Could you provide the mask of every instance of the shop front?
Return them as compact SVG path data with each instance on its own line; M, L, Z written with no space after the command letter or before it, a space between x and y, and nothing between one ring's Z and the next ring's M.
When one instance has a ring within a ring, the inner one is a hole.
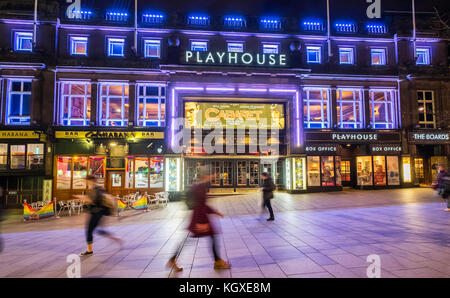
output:
M4 207L12 208L21 206L26 199L29 202L39 201L43 200L43 186L45 178L46 150L46 136L42 131L6 130L0 132L0 186L5 190L5 196Z
M409 148L413 157L414 176L413 181L415 185L430 185L437 179L437 175L439 171L439 166L449 166L450 152L450 131L442 130L420 130L416 131L413 131L408 134L408 138Z
M125 132L101 132L79 131L57 131L55 135L57 140L55 147L54 166L54 174L55 180L54 193L58 200L70 199L75 194L85 194L87 190L86 178L89 174L97 177L99 184L106 188L109 193L121 196L131 193L152 193L164 191L164 156L166 148L163 140L164 132L131 131Z
M286 183L287 189L291 192L337 191L347 186L364 189L371 189L397 187L411 183L411 156L402 156L402 151L400 133L396 131L378 131L356 132L352 131L342 132L323 130L321 131L305 131L305 137L304 154L287 158L286 168L287 178Z

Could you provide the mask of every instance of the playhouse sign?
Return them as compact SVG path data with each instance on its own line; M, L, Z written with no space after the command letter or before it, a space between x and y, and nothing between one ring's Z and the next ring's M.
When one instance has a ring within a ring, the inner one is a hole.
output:
M240 53L236 52L219 52L197 51L186 51L183 58L185 64L219 65L240 66L254 66L283 67L287 66L287 56L284 54L255 54L247 52Z

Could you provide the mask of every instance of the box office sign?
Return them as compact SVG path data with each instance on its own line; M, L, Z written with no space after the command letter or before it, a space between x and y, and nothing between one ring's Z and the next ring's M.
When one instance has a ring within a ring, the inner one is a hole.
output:
M450 144L450 132L438 132L434 131L436 132L413 132L409 133L409 138L410 142L420 144Z
M190 128L205 129L212 129L221 127L225 129L246 129L250 128L257 129L285 129L285 123L284 106L281 104L268 104L246 103L223 103L201 102L185 102L185 111L186 127Z
M305 137L306 141L323 142L346 143L346 144L351 143L363 144L366 143L389 142L400 142L401 138L400 133L396 132L333 132L305 132Z
M55 131L55 137L61 139L128 139L132 138L137 139L164 139L164 132L146 132L142 131L126 132L110 132L102 131L104 132L94 131Z
M33 131L0 131L0 139L39 139L41 134L41 133Z
M305 153L312 155L316 155L329 154L333 155L338 154L338 146L336 145L320 145L308 144L306 145L305 146Z
M194 51L186 51L184 55L183 64L190 64L212 65L245 66L251 66L280 67L287 67L287 58L286 54L265 54L257 53L259 54L244 52L245 53L233 52L216 52Z
M402 150L402 147L398 145L392 144L389 145L371 145L370 149L372 153L372 154L377 155L375 154L392 155L397 155L401 154Z

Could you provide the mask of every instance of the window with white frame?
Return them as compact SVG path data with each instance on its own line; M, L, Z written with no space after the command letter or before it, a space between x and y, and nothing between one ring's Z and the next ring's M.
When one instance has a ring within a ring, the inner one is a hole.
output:
M371 64L374 65L386 65L386 49L371 49Z
M161 52L161 41L159 40L145 40L144 43L144 54L145 58L160 58Z
M308 46L306 47L307 63L321 63L321 47L317 46Z
M279 44L263 43L263 54L279 54L279 49L280 45Z
M348 129L354 129L363 128L363 110L364 108L362 102L362 91L359 89L337 89L337 101L336 99L337 120L339 128Z
M142 83L144 84L138 84L138 126L165 126L165 94L166 90L165 86L161 86Z
M14 50L17 51L25 51L32 52L33 50L33 33L31 32L14 32Z
M417 47L416 50L416 54L417 58L416 63L418 65L430 65L430 60L431 62L430 55L430 48L422 47Z
M199 41L191 40L191 51L207 51L208 49L208 42L206 41Z
M342 64L354 64L354 49L345 47L347 48L342 47L344 48L339 48L339 63Z
M330 89L322 88L304 88L303 107L304 105L304 128L330 128L330 105L329 101L330 97Z
M100 100L101 104L100 113L100 125L105 126L128 126L129 95L129 85L126 83L100 83Z
M78 55L87 56L88 50L88 37L75 36L71 36L70 39L71 56L72 55Z
M61 103L60 120L60 124L66 126L85 126L89 125L91 114L91 82L61 82Z
M122 57L124 56L125 48L125 39L121 38L108 38L108 56Z
M243 43L239 42L228 42L227 45L228 52L235 52L242 53L244 51L244 47Z
M8 92L7 99L8 97L7 112L7 124L16 125L30 125L30 112L31 92L31 87L32 83L31 80L10 80L8 86Z
M396 108L395 101L395 90L370 90L369 107L371 120L370 122L373 129L392 129L396 128L395 119L396 119L395 112Z
M421 128L436 128L435 108L434 91L430 90L418 90L417 93L418 110L419 116L419 121L418 123Z

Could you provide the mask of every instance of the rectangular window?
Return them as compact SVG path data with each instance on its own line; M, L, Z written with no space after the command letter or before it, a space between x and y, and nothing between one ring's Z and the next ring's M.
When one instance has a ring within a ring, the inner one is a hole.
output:
M14 35L14 50L17 51L23 51L32 52L33 50L33 33L29 32L15 32Z
M308 177L308 186L320 186L321 182L320 175L320 157L318 156L309 156L307 157Z
M435 110L434 95L434 91L428 90L420 90L417 92L418 98L417 96L418 107L419 121L418 123L421 128L436 128Z
M369 186L373 185L373 181L372 177L373 173L372 168L372 157L370 156L360 156L356 158L357 168L357 185L360 186Z
M312 46L308 46L306 49L307 55L307 63L321 63L321 47Z
M70 39L71 55L78 55L87 56L88 42L88 37L81 37L71 36Z
M370 97L369 102L371 122L372 128L377 129L392 129L396 128L395 121L395 104L394 102L395 94L393 90L370 90Z
M122 83L101 83L100 86L101 108L100 119L100 125L105 126L128 126L129 92L129 88L128 84Z
M355 129L362 128L363 124L363 116L362 93L360 89L337 89L337 108L337 113L338 127L346 129Z
M279 54L279 44L265 44L267 43L263 44L263 54Z
M26 146L24 145L11 145L10 147L10 151L11 169L25 169L26 160L25 158L25 154Z
M70 126L85 126L89 125L91 114L91 82L63 82L61 85L61 108L60 117L61 125Z
M243 43L231 42L230 42L227 44L228 48L228 52L236 52L241 53L245 50L244 49Z
M9 80L8 97L7 124L16 125L30 125L30 104L31 96L31 80Z
M147 58L160 58L161 52L161 41L159 40L145 40L144 43L144 56Z
M39 169L43 167L44 165L44 144L27 144L27 168L30 169Z
M339 63L342 64L354 64L354 49L352 48L339 48Z
M388 185L400 185L399 163L399 157L397 156L387 156L386 160L387 162L388 183Z
M418 65L430 65L431 58L430 55L430 48L426 48L418 47L416 49L416 54L417 58L416 63Z
M191 51L207 51L208 49L208 42L206 41L191 41Z
M371 64L374 65L386 65L386 50L384 49L371 49Z
M374 185L378 186L382 186L386 185L386 167L385 156L373 156L374 177Z
M0 144L0 170L5 170L7 169L8 153L8 144Z
M321 156L321 169L322 173L321 178L322 186L335 186L335 180L334 161L334 157L332 156Z
M138 91L139 92L138 99L138 126L165 126L165 86L159 86L143 84L138 84Z
M125 39L119 38L108 38L108 56L124 57L125 43Z
M147 157L135 157L135 178L136 176L135 183L135 188L148 188L148 184L149 166L149 161Z
M150 157L150 188L163 188L164 183L164 179L163 172L164 161L163 157Z
M57 159L57 189L70 189L71 187L72 165L72 157L64 156L58 156Z
M329 128L330 126L329 119L330 121L329 97L329 89L312 89L306 88L304 92L303 107L304 105L304 124L305 128Z

